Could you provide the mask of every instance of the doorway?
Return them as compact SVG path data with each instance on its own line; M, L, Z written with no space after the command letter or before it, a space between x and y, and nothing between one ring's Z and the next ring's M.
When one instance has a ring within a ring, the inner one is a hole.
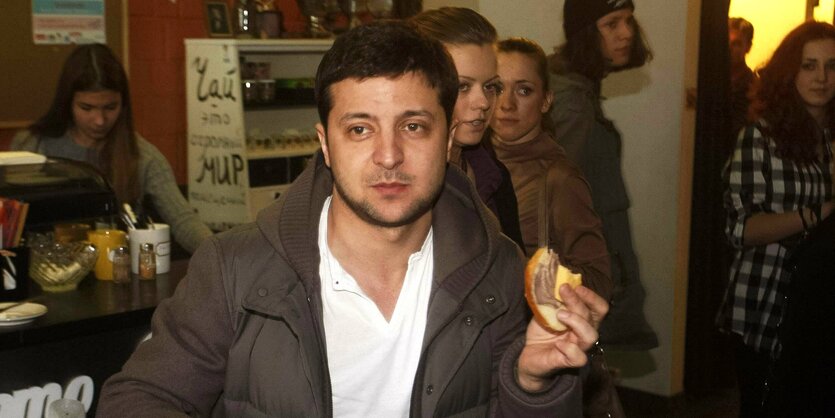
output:
M728 17L743 17L755 27L753 47L745 59L749 67L755 69L766 60L787 33L805 20L814 19L832 23L835 16L835 0L720 0L702 2L699 59L698 99L694 157L690 254L684 384L687 394L703 395L735 389L735 366L730 338L718 332L714 320L724 295L732 253L724 234L726 215L722 202L724 187L721 174L736 137L731 127L729 98L730 88L728 37Z

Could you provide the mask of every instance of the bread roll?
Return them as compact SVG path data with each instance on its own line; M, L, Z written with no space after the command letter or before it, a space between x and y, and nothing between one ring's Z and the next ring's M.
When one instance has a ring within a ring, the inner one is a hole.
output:
M525 272L525 282L526 298L537 322L547 329L557 332L565 331L567 327L558 320L556 314L558 309L565 307L559 292L559 288L564 284L568 284L573 288L583 283L580 274L574 273L560 263L557 254L547 248L539 248L527 264Z

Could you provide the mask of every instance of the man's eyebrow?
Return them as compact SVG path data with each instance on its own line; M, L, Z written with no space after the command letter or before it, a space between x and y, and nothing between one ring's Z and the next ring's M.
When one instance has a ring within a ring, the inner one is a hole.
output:
M430 112L425 110L408 110L401 113L402 117L416 117L414 116L426 117L434 120L435 116Z
M355 112L351 113L347 113L341 116L338 121L340 122L344 122L348 120L355 119L372 119L371 115L367 113L361 112Z
M346 113L337 120L341 123L349 120L356 119L377 119L368 113L362 112L353 112L351 113ZM406 110L399 115L402 117L415 117L417 116L430 118L434 120L434 116L431 112L421 109L416 110Z

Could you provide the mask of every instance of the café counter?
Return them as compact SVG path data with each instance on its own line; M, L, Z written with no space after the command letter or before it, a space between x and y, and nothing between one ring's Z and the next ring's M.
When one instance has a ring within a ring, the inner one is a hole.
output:
M139 343L150 334L150 320L154 310L160 301L171 296L187 269L188 260L172 260L170 272L158 274L154 280L134 280L129 284L115 284L110 281L100 281L90 275L81 282L76 290L60 293L43 293L33 282L29 301L46 306L49 311L29 324L0 327L0 416L43 416L38 411L55 396L80 400L89 408L88 415L93 415L100 390L105 380L120 369Z

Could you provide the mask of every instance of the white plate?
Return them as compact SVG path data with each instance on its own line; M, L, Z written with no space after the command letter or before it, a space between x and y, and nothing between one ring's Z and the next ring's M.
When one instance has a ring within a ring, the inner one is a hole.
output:
M47 313L47 309L44 305L28 302L10 309L0 313L0 326L10 326L26 324ZM0 310L15 303L11 302L9 303L0 303Z

